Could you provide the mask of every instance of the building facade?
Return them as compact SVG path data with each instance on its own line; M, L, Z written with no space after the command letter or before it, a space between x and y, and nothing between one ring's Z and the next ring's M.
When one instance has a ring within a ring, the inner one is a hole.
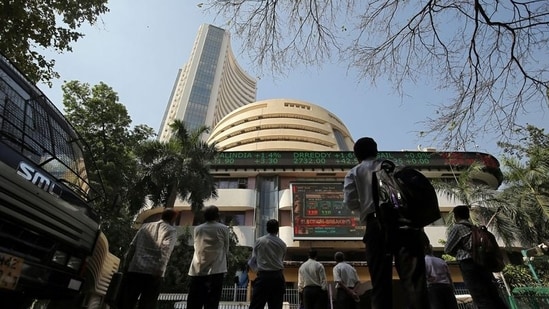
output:
M182 120L191 131L203 125L213 128L226 115L239 107L255 101L256 95L257 81L244 71L237 62L230 46L230 35L228 31L208 24L202 24L199 29L189 60L179 71L158 133L159 140L169 140L171 133L169 125L175 120Z
M353 142L350 133L344 124L337 116L320 106L303 101L291 99L271 99L252 103L237 109L230 113L218 123L211 133L208 142L211 143L215 142L220 151L281 150L334 151L338 150L345 151L352 150Z
M319 253L319 259L326 267L328 280L332 280L333 253L343 251L349 261L356 266L362 281L369 281L369 276L364 260L363 227L358 221L358 217L343 206L343 180L348 170L357 163L352 150L354 142L349 131L341 120L331 112L317 105L295 99L273 99L255 102L257 82L239 67L230 48L228 31L209 25L202 25L193 48L190 61L181 69L171 95L159 133L159 140L169 140L171 132L169 125L176 119L183 120L190 130L205 124L212 129L207 139L208 143L215 143L220 152L210 169L216 181L219 197L203 203L219 207L223 222L231 224L241 246L251 247L257 238L266 233L265 222L275 217L280 223L279 235L287 245L285 276L289 287L297 282L297 268L307 257L307 252L314 247ZM497 189L503 180L498 160L489 154L468 152L437 152L434 148L422 151L381 151L378 157L416 168L429 178L453 181L474 162L483 165L482 171L473 175L475 181ZM441 195L438 199L442 218L424 228L435 250L442 250L441 240L446 239L446 220L456 203ZM181 230L192 225L193 215L188 201L177 200L174 207L181 215L178 224ZM136 219L136 227L143 223L158 220L162 211L161 207L143 211ZM462 277L455 266L452 272L457 282Z
M213 130L209 140L218 144L221 151L209 169L217 181L218 199L205 201L205 205L215 205L219 207L223 221L230 222L241 246L251 247L256 239L266 233L265 224L269 219L276 218L280 223L279 237L288 245L286 277L288 284L297 283L297 266L306 259L308 250L314 248L319 252L319 261L332 261L334 252L343 250L348 260L356 262L362 281L370 278L364 263L364 245L362 241L364 230L357 217L343 206L342 182L348 170L357 163L352 150L353 142L347 129L336 116L316 105L296 100L278 99L252 103L229 113ZM416 168L429 178L455 181L459 174L473 164L482 164L482 171L473 175L475 182L483 183L494 189L499 187L503 177L497 159L488 154L472 152L438 152L428 148L428 151L380 151L378 158L388 159L398 164ZM446 239L446 220L456 203L441 194L438 201L443 218L424 228L436 252L444 247L439 241ZM190 204L183 200L177 200L174 208L182 213L179 224L182 228L193 224ZM157 220L162 209L151 209L139 214L136 224ZM455 280L459 282L461 273L454 267ZM329 279L331 263L327 262L326 266ZM336 137L336 129L342 137Z

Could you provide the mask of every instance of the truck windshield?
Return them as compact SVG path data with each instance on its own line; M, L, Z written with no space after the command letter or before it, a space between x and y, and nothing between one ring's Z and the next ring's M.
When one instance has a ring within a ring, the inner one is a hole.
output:
M83 154L83 144L79 136L50 101L33 85L21 82L24 78L17 74L17 70L10 70L8 61L0 61L0 138L2 142L8 145L34 163L58 181L63 183L84 199L88 201L89 186Z

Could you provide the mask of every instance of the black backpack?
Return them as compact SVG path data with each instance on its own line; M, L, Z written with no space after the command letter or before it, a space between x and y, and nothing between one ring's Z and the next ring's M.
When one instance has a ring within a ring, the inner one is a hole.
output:
M468 226L471 230L471 238L472 244L471 253L474 262L492 272L501 272L505 266L503 253L498 244L494 234L489 231L486 226L479 226L461 223L462 224Z
M392 161L384 160L380 171L373 173L373 181L374 200L376 207L376 212L379 212L382 221L387 224L402 227L421 228L441 218L437 196L436 192L430 181L420 172L410 167L402 166L396 166Z

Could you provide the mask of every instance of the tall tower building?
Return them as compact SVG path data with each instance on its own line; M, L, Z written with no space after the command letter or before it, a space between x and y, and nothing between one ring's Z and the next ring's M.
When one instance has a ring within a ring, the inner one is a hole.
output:
M179 71L158 134L159 140L164 141L170 138L171 131L169 125L176 119L183 120L189 130L195 129L202 125L212 128L227 114L240 107L255 101L257 89L257 81L243 70L238 64L231 49L229 31L204 23L199 29L191 54L190 59Z

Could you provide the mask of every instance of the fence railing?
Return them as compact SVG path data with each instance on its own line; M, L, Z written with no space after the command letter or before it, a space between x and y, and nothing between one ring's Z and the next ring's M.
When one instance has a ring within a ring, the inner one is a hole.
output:
M247 288L240 288L233 286L225 286L222 290L220 309L247 309L249 304L247 296ZM187 294L179 293L162 293L159 297L158 309L185 309ZM547 296L517 295L513 297L519 308L549 309L549 300ZM476 309L469 294L469 290L462 286L455 286L455 293L458 300L458 309ZM297 289L291 288L287 288L283 300L285 304L284 309L299 309L299 294ZM509 297L503 288L500 291L500 296L509 304ZM360 308L368 308L365 305Z

